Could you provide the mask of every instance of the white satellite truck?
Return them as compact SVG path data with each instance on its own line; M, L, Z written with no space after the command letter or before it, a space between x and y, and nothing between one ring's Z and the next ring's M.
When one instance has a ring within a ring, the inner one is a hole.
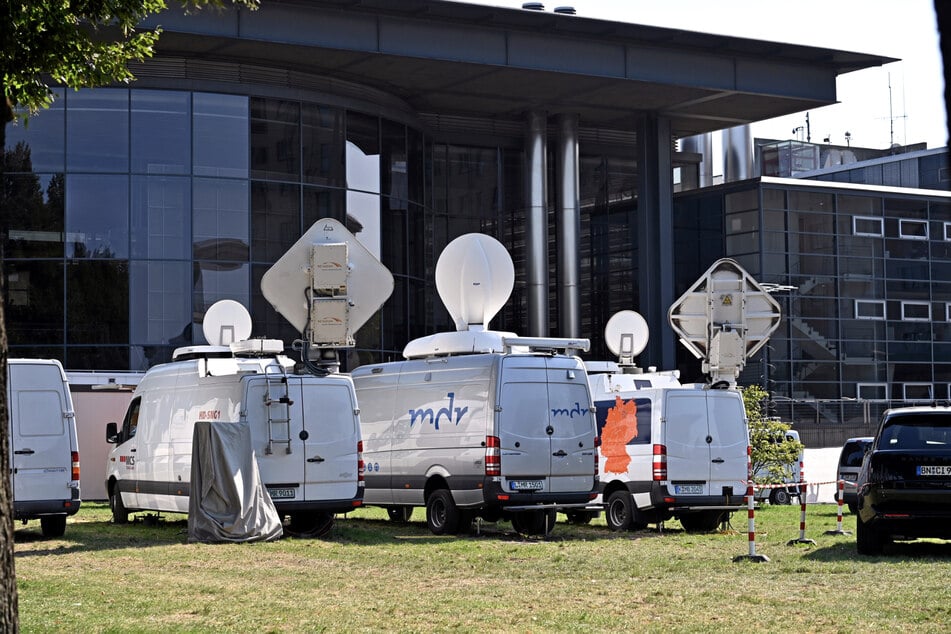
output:
M317 222L262 278L262 294L303 333L302 360L312 373L295 374L295 363L285 355L282 340L248 339L252 320L243 306L229 299L217 303L208 310L203 321L203 331L210 345L179 348L173 354L173 362L151 367L136 388L122 424L108 423L105 438L116 446L108 453L106 486L115 523L127 523L130 511L189 512L194 427L198 421L248 422L261 479L280 517L289 516L289 533L320 537L332 528L334 514L350 511L363 503L363 464L357 400L351 377L336 372L335 348L353 345L353 333L380 307L392 290L392 276L338 221L326 219Z
M552 529L557 510L587 506L596 496L596 430L591 397L583 364L574 352L589 348L586 339L527 338L487 329L489 323L508 298L515 280L511 257L500 243L483 234L467 234L452 241L442 253L435 269L436 288L458 330L415 339L403 348L404 361L361 366L352 372L360 402L366 469L365 504L385 507L393 521L407 521L415 507L425 507L428 527L435 535L467 531L476 516L492 522L508 518L520 534L545 535Z
M680 384L678 371L642 371L633 362L649 340L646 321L634 311L622 311L611 318L605 328L607 347L619 357L617 362L588 362L587 369L596 407L600 438L600 491L607 524L613 530L638 529L676 517L687 531L713 531L728 515L744 506L747 487L749 434L744 404L735 382L747 359L763 346L780 321L780 306L733 259L720 259L670 307L668 318L679 339L702 363L703 372L710 377L707 384ZM590 517L583 511L574 518L582 522Z
M43 537L61 537L65 532L67 517L76 513L81 506L79 452L74 409L65 373L58 360L12 358L7 361L7 398L10 427L11 472L13 496L13 518L24 522L39 519Z

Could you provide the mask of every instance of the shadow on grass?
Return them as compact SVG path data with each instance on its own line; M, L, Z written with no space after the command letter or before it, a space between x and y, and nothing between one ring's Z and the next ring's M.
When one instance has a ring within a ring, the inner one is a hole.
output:
M886 545L882 555L876 556L870 556L858 554L854 537L843 536L841 541L836 544L813 549L803 555L803 559L826 562L849 561L853 560L870 562L879 561L886 563L892 563L918 561L931 559L938 560L951 560L951 541L944 542L936 540L895 541Z

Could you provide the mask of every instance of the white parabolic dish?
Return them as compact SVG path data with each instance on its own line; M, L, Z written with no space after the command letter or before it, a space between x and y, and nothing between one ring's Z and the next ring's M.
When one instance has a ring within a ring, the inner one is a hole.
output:
M202 330L209 345L218 346L225 346L248 339L252 329L252 320L246 308L237 301L227 299L216 302L208 309L203 319Z
M637 311L626 310L615 313L608 321L605 327L605 342L610 351L616 355L626 357L635 357L643 351L649 341L649 328L645 319Z
M435 271L436 288L458 331L468 330L470 325L480 325L486 330L490 320L496 315L508 299L514 286L514 268L511 257L503 245L493 238L484 234L470 233L458 237L449 243L442 252L438 260Z

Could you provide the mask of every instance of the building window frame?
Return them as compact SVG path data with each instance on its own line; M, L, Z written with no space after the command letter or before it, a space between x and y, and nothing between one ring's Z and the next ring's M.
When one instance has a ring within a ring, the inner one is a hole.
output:
M884 300L855 300L855 304L854 313L855 319L862 320L885 320L886 310L886 304ZM879 307L880 310L873 311L874 314L867 313L861 309L864 307L874 307Z
M906 300L901 302L901 317L902 321L906 321L927 322L931 321L931 302ZM906 310L914 307L921 307L925 308L927 315L923 317L912 315L910 310Z
M856 389L856 395L858 400L875 401L883 401L887 400L888 391L887 388L887 383L881 382L874 383L858 383ZM869 398L863 395L863 391L867 390L874 390L879 393L871 398Z
M899 237L903 239L916 240L929 240L929 230L928 221L924 220L903 219L899 219ZM923 228L923 233L913 233L909 231L906 231L906 227L910 227L913 226Z
M920 401L925 400L930 401L934 401L934 386L932 383L924 382L907 382L902 384L902 395L904 400L909 401ZM927 394L924 398L912 396L909 396L909 388L913 389L920 388L927 388Z
M883 237L884 233L884 222L883 218L870 217L866 216L853 216L852 220L853 230L853 235L868 237ZM878 228L877 232L869 231L864 227L860 227L860 223L872 223L877 224Z
M951 241L951 222L943 222L943 237L944 241Z

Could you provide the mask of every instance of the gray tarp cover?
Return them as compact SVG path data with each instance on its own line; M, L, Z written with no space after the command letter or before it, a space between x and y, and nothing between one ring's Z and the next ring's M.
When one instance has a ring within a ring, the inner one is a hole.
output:
M188 522L188 542L235 542L268 541L278 539L283 535L282 522L262 482L252 446L249 423L199 421L194 425Z

